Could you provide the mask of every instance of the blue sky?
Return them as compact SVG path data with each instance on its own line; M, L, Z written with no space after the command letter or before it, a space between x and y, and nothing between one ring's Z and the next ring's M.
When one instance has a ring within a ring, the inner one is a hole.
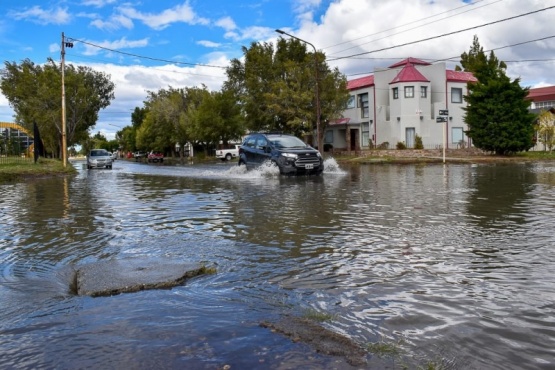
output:
M116 97L111 106L102 112L93 133L100 131L110 138L120 129L130 124L130 112L137 106L141 106L147 91L156 91L161 88L205 85L217 91L225 79L224 71L230 59L242 57L242 45L247 47L253 42L274 42L279 36L274 29L279 28L310 42L327 54L329 66L338 68L351 80L410 56L431 61L447 59L448 67L454 67L461 53L469 50L473 36L477 35L485 50L493 50L501 60L509 61L507 72L512 78L520 77L524 86L536 87L555 84L555 32L552 26L555 10L555 0L435 0L237 0L229 1L207 0L140 0L136 1L96 0L61 0L55 1L33 0L1 0L0 5L0 57L3 61L18 62L27 58L36 63L43 63L50 57L59 62L62 31L75 47L66 50L66 63L85 65L108 74L116 85ZM13 113L6 99L0 95L0 121L13 121ZM414 43L427 38L433 40Z

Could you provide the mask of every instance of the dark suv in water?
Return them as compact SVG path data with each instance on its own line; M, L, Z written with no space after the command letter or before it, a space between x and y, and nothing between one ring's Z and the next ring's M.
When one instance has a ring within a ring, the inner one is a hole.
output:
M292 135L271 133L253 133L246 137L239 149L239 165L246 165L248 170L268 161L278 166L281 174L315 174L320 175L323 171L323 159L320 153L315 149L308 145L298 138Z

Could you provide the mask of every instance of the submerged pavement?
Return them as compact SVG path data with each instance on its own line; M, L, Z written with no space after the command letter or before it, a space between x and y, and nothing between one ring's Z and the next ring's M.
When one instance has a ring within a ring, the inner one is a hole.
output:
M74 294L93 297L117 295L123 293L135 292L148 289L167 289L184 284L187 279L211 272L206 267L197 263L187 263L168 258L145 259L139 258L128 258L128 259L100 261L76 267L70 289Z

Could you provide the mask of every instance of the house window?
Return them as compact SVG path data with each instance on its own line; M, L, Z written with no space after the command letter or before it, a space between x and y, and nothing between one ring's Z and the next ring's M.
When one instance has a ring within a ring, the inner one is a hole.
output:
M324 143L331 144L333 144L333 138L334 134L333 130L327 130L324 137Z
M463 128L461 127L452 127L452 136L451 134L453 144L461 144L463 141Z
M399 95L398 97L398 88L396 87L392 89L393 97L393 99L398 99Z
M535 104L535 108L542 109L548 109L555 106L555 101L544 101L540 102L536 102Z
M355 97L354 95L350 95L349 99L348 99L346 107L347 109L354 108L355 108Z
M358 95L359 106L361 110L361 118L365 118L369 117L369 110L368 93L366 93Z
M421 90L420 93L420 97L423 98L427 98L427 86L421 86L420 89Z
M404 94L405 98L414 98L414 86L405 86L404 90Z
M462 88L452 88L451 91L451 102L454 103L462 103L463 99L462 98Z

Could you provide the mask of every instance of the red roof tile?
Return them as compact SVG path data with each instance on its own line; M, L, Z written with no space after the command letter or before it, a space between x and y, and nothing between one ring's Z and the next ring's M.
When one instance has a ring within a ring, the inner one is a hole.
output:
M429 80L424 76L411 64L407 64L397 75L390 83L391 84L403 82L429 82Z
M549 87L531 88L529 91L527 98L535 102L546 101L550 101L555 100L555 86L547 86Z
M446 70L446 77L447 81L454 82L476 82L478 81L476 77L470 72L457 71L451 70Z
M367 76L348 81L347 85L347 89L349 90L353 90L365 87L373 86L374 84L374 75L369 75L371 76Z
M410 57L408 58L403 60L388 67L389 68L391 69L405 65L411 64L414 65L430 65L432 64L415 58Z

